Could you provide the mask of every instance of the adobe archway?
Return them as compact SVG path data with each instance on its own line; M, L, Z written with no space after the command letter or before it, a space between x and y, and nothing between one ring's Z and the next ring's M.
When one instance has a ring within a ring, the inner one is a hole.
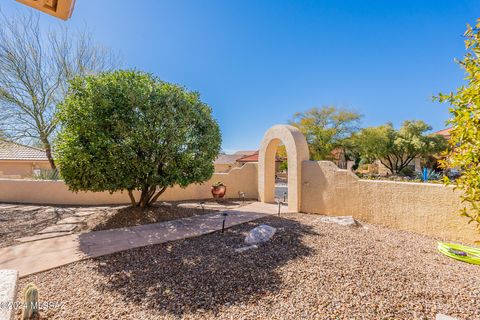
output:
M301 176L302 162L309 159L309 149L304 135L295 127L288 125L275 125L266 132L261 143L259 154L258 177L259 200L262 202L274 202L275 174L275 157L278 145L282 142L285 146L288 160L288 210L291 212L298 212L301 208Z

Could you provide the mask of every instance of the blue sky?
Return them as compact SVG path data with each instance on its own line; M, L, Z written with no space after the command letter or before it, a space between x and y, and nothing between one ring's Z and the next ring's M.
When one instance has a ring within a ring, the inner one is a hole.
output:
M423 119L437 130L442 129L448 116L447 106L432 102L431 96L441 91L453 91L463 83L463 73L453 60L464 55L463 33L467 22L473 24L480 15L480 1L404 1L304 1L256 0L188 1L180 0L170 1L148 0L137 1L115 0L77 0L73 17L66 24L73 27L89 27L96 41L119 52L127 68L135 68L151 72L164 80L182 84L201 93L202 99L212 107L223 133L223 148L228 151L257 148L265 131L274 124L286 123L293 113L315 106L334 105L353 109L363 114L362 126L378 125L390 121L398 126L405 119ZM6 14L31 10L13 0L1 0L0 5ZM42 22L54 26L66 23L42 14Z

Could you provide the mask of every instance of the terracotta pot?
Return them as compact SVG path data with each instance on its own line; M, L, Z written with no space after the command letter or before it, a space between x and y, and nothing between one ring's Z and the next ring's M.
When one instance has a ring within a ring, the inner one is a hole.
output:
M214 198L223 198L225 196L226 192L226 186L220 186L216 187L212 186L211 188L211 192Z

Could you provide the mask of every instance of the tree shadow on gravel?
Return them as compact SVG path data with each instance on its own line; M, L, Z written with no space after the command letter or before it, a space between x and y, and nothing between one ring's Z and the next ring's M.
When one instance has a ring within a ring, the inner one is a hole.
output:
M130 227L135 226L162 222L194 216L216 212L215 210L196 208L189 208L181 207L176 204L170 205L154 205L144 209L136 208L130 206L116 210L111 214L106 217L102 217L98 218L98 221L90 221L90 224L93 224L92 231L108 230L118 228Z
M99 289L123 294L124 302L141 304L143 308L153 309L160 313L178 316L205 311L217 313L223 305L250 303L262 296L280 290L282 281L277 269L293 260L300 259L312 254L313 250L302 243L303 235L320 235L307 226L296 221L277 217L269 217L227 229L224 234L219 232L195 238L130 250L98 258L98 272L109 280L101 285ZM277 227L277 232L271 240L258 248L239 253L233 249L245 246L243 241L247 232L262 223Z

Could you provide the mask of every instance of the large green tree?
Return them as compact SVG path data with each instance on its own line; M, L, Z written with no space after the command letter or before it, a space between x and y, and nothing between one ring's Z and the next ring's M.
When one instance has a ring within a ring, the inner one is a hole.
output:
M355 147L359 155L368 162L372 162L377 159L394 174L398 174L417 157L426 157L445 150L447 146L445 139L441 136L427 134L432 128L423 121L405 121L400 129L396 130L391 123L375 127L364 128L352 138L352 143Z
M221 140L219 126L212 117L210 107L201 101L198 93L188 91L183 87L161 81L149 74L136 71L116 71L95 76L77 77L71 81L68 94L64 102L59 105L59 117L61 125L56 144L57 156L62 176L72 191L111 191L127 190L133 206L145 207L154 202L169 187L176 185L185 187L192 183L200 183L209 179L214 171L213 162L220 150ZM140 200L134 198L134 190L141 190Z
M337 108L333 106L326 106L319 108L313 108L304 112L295 113L290 124L298 128L305 136L309 145L311 156L313 160L333 160L334 157L332 151L337 148L345 149L348 145L348 138L355 132L359 130L359 126L361 115L356 112L349 110ZM347 150L343 150L345 154Z
M462 176L455 181L456 187L464 191L462 198L469 205L463 208L462 214L470 219L470 222L476 222L480 230L480 75L480 19L478 19L475 28L468 25L465 35L466 39L465 41L467 52L463 60L459 62L460 66L466 71L466 84L458 89L455 93L441 94L437 97L440 101L450 103L450 108L451 118L448 122L452 125L451 136L449 142L452 147L443 164L445 168L457 168L461 170Z

